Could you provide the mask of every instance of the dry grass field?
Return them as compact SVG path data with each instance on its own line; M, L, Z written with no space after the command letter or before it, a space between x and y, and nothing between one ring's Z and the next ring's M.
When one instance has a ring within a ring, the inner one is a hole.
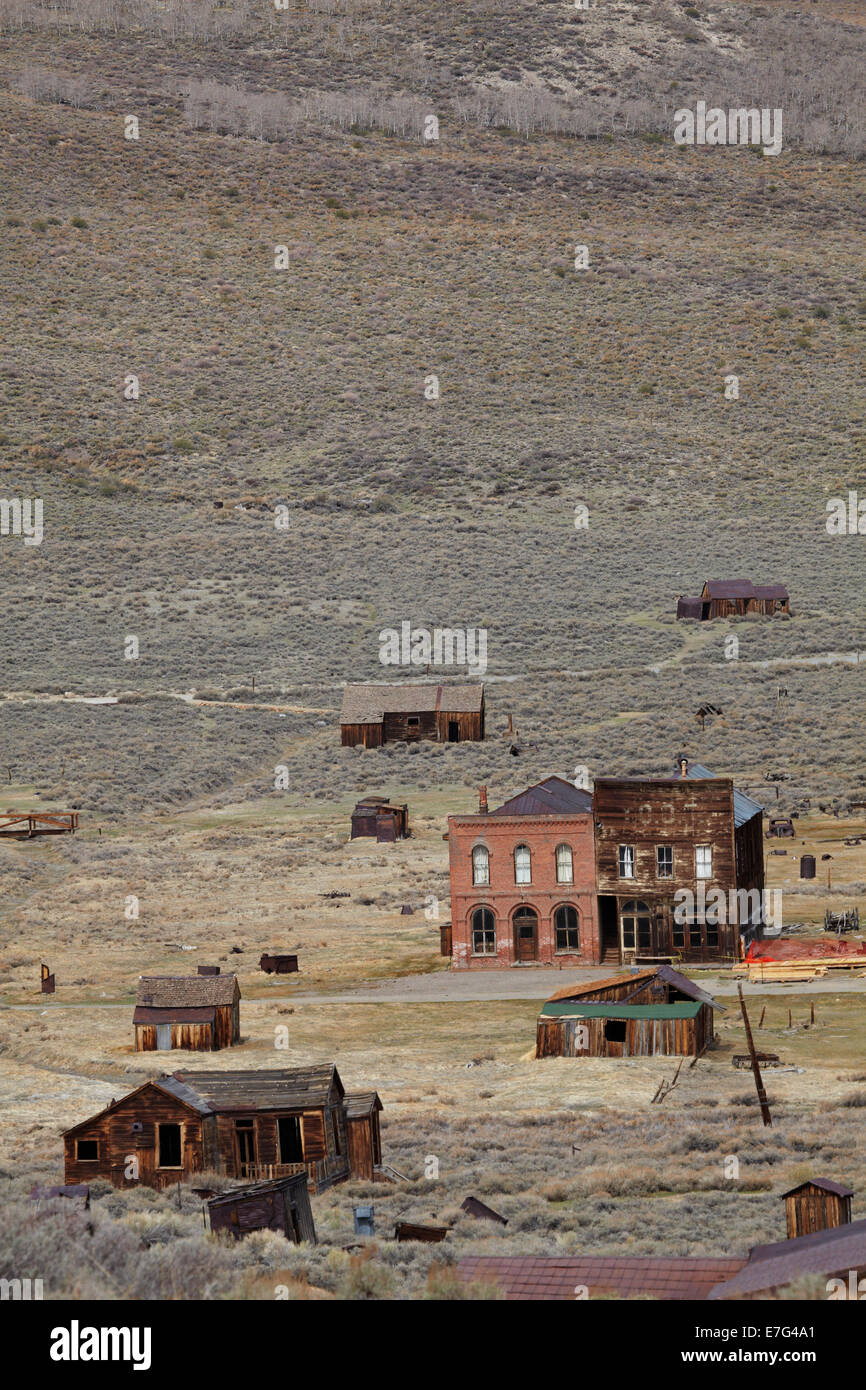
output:
M449 1298L459 1293L443 1264L464 1253L728 1253L782 1235L781 1189L818 1170L865 1190L862 994L749 995L750 1013L768 1008L759 1041L793 1068L767 1077L776 1123L762 1130L749 1077L730 1065L744 1038L734 999L719 1024L719 1043L658 1107L649 1103L670 1062L533 1061L535 999L353 1002L351 990L444 971L437 926L449 916L445 822L489 785L492 806L545 775L664 773L682 748L781 814L799 811L796 840L767 843L769 886L783 888L785 919L818 930L826 907L866 906L865 828L863 534L828 534L827 501L866 490L863 468L865 30L857 1L607 0L581 13L564 1L304 0L282 13L252 0L0 0L0 304L0 495L43 499L43 544L0 535L0 809L79 808L79 834L0 847L0 1277L25 1265L46 1278L46 1297L271 1299L281 1283L297 1298ZM60 1132L166 1063L132 1053L131 1010L138 974L193 970L200 961L239 971L243 1044L206 1064L267 1067L334 1058L347 1085L381 1090L386 1158L406 1177L393 1185L339 1187L314 1201L320 1247L298 1251L268 1233L230 1247L204 1237L196 1197L96 1189L93 1234L69 1211L30 1213L31 1182L62 1179ZM487 628L487 742L342 750L337 719L345 681L382 678L378 633L399 623ZM784 108L784 149L676 147L672 113L697 102ZM791 618L677 624L676 598L715 576L788 584ZM413 838L391 846L347 839L352 804L371 790L408 801ZM452 1224L445 1248L398 1245L389 1238L398 1219ZM352 1252L351 1205L372 1195L379 1234L372 1255ZM481 1227L458 1212L471 1191L508 1215L507 1228ZM263 949L298 951L301 974L269 979L256 966ZM795 855L816 853L819 878L802 885ZM37 993L41 960L57 974L56 996ZM724 1177L726 1156L740 1157L740 1181ZM701 727L695 711L709 701L721 710Z

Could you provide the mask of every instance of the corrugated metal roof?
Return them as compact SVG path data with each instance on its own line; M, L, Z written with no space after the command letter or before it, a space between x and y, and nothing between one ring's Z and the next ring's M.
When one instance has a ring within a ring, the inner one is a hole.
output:
M484 684L476 683L446 684L406 683L378 684L368 683L347 685L344 689L340 719L341 724L379 723L387 713L430 713L439 710L445 713L475 713L482 709Z
M708 1296L714 1300L739 1294L760 1292L781 1287L810 1274L825 1277L841 1274L845 1278L850 1270L858 1271L866 1267L866 1220L859 1220L839 1227L754 1248L746 1265L736 1275L714 1287Z
M620 1298L645 1297L669 1300L704 1300L714 1286L736 1274L746 1262L743 1258L608 1256L528 1256L490 1257L466 1257L457 1262L457 1275L463 1283L490 1282L499 1286L507 1300L574 1300L577 1286L586 1287L590 1298L608 1295Z
M575 786L559 776L552 776L528 788L488 814L495 816L552 815L590 812L592 808L592 797L590 793Z
M642 1005L620 1004L615 1001L597 1003L569 1002L546 1002L541 1011L546 1016L571 1016L591 1018L632 1019L686 1019L696 1017L702 1006L699 1002Z
M158 1009L199 1008L229 1005L234 1002L237 977L234 973L216 975L172 976L165 977L140 976L136 999L137 1006Z
M228 1109L260 1110L317 1108L326 1103L334 1080L340 1097L345 1093L334 1064L288 1070L204 1071L175 1072L172 1076L158 1078L157 1084L180 1098L213 1112ZM190 1092L196 1100L189 1100Z

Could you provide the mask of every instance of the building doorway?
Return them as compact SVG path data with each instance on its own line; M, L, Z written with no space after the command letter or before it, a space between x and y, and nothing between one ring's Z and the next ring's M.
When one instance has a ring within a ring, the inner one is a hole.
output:
M513 919L515 955L515 960L519 963L524 963L536 960L538 953L538 914L530 907L521 907L516 912Z
M280 1164L291 1164L303 1162L303 1146L300 1116L285 1116L278 1118L279 1158Z
M620 946L619 927L616 897L611 895L600 895L598 899L600 931L600 964L620 964Z
M460 730L459 721L455 720L448 720L448 742L455 743L459 741Z

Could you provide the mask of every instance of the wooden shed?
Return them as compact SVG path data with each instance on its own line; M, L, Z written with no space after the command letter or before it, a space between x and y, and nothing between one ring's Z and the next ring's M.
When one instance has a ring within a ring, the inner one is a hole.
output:
M287 1070L213 1071L176 1072L147 1083L64 1133L66 1182L90 1182L101 1176L119 1187L142 1184L160 1188L207 1170L245 1181L269 1181L306 1171L311 1193L356 1176L349 1148L345 1090L333 1063ZM359 1178L369 1171L360 1133L353 1152L360 1157Z
M181 1049L211 1051L237 1044L240 1040L239 1013L240 990L235 974L216 974L189 976L140 976L133 1019L136 1051Z
M345 687L340 720L342 746L378 747L389 742L415 742L425 740L441 742L481 741L484 737L484 686L480 682L449 685L405 682L400 684L350 684Z
M787 1235L790 1239L849 1224L852 1218L851 1209L853 1190L826 1178L815 1178L804 1182L782 1194L785 1202L787 1223Z
M348 1143L348 1157L353 1177L373 1180L375 1169L381 1165L381 1141L379 1115L383 1107L377 1092L357 1092L345 1097L345 1107Z
M702 620L752 615L773 616L780 613L790 614L789 593L783 584L755 585L748 579L706 580L699 596L680 596L677 606L677 618L696 618Z
M537 1023L536 1057L560 1056L631 1057L657 1055L698 1056L714 1038L713 1009L721 1008L711 996L667 965L633 972L559 990L545 1003Z
M236 1188L209 1199L206 1205L211 1232L228 1231L237 1238L254 1230L268 1229L278 1231L294 1244L307 1243L316 1244L316 1235L308 1188L306 1172L300 1172L277 1179Z
M351 817L351 838L364 837L373 837L379 842L393 842L408 835L408 805L392 803L385 796L371 795L364 798L356 804Z

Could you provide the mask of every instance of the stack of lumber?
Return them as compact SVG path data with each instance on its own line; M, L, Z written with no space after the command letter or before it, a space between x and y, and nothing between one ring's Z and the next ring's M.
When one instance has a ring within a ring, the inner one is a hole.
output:
M866 963L861 953L846 955L805 957L789 960L761 960L745 961L733 969L733 974L748 979L750 983L761 983L804 982L825 976L832 972L844 970L862 969Z

